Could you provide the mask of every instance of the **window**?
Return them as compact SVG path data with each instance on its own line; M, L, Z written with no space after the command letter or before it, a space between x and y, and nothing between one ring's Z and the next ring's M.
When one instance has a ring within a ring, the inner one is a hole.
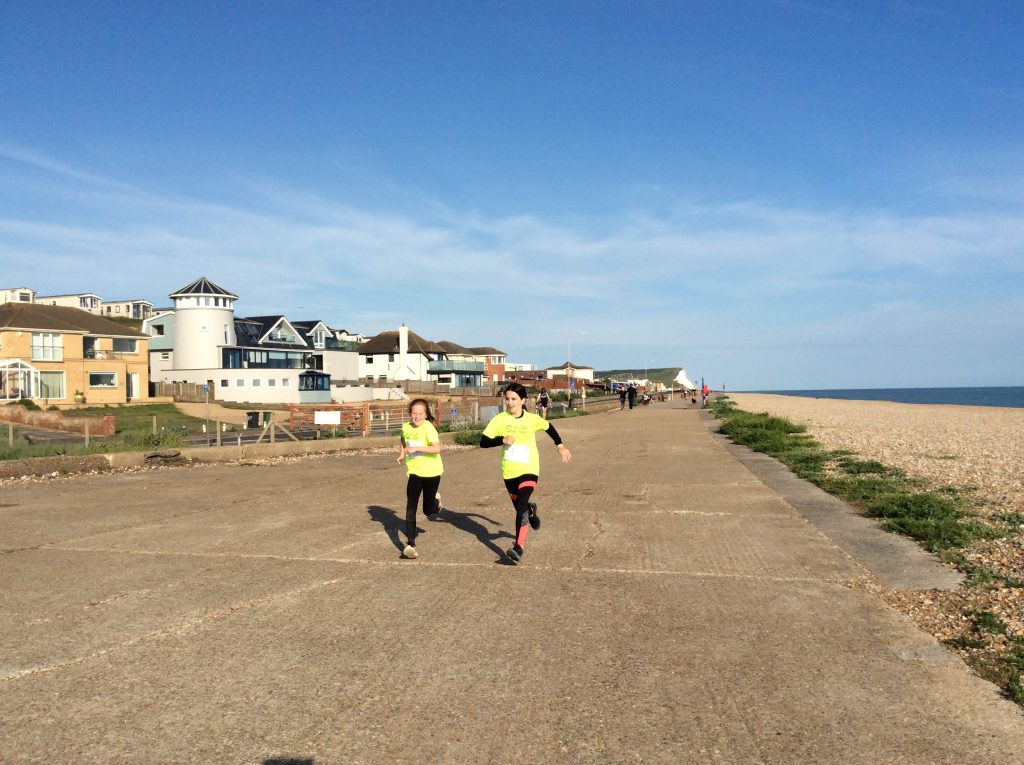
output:
M252 382L252 387L260 387L261 383L260 379L253 379Z
M161 352L160 355L161 360L170 360L171 355L170 352Z
M138 352L137 347L137 340L129 338L113 338L113 351L116 353L131 354L135 354Z
M53 333L37 332L33 332L31 338L32 360L55 361L63 361L63 354L62 335Z
M330 375L313 373L303 373L299 378L299 389L302 391L325 391L329 390L330 382Z
M240 379L236 379L236 387L244 387L244 379L238 378Z
M276 379L272 378L271 378L267 380L268 387L275 387L276 385Z
M366 363L369 364L373 364L374 357L372 355L368 355L366 358Z
M115 311L116 313L120 313L121 311L121 307L122 306L119 305L115 306Z
M226 379L221 379L220 383L220 387L225 388L229 387L229 381Z
M282 378L281 383L282 383L282 387L290 387L290 379L286 378Z
M54 371L39 371L39 397L49 400L60 400L66 398L65 377L64 372Z
M112 372L89 372L89 387L105 387L110 388L117 387L117 382L116 373Z
M165 329L164 325L152 325L151 330L153 336L165 336Z
M29 293L23 293L19 293L19 302L31 302L31 297Z
M394 362L395 360L395 354L393 353L389 353L388 356L388 361L390 362Z

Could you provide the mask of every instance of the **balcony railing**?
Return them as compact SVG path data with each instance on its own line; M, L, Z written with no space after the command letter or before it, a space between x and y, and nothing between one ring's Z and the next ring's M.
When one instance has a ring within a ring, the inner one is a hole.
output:
M432 374L447 373L474 373L483 374L486 365L482 362L454 360L444 360L442 361L434 361L428 362L428 373Z

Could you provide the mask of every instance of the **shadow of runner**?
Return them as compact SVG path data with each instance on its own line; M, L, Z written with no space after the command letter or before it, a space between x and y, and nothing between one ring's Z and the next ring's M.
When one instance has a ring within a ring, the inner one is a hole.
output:
M404 549L405 545L399 533L405 531L405 522L404 511L400 517L394 509L373 505L366 508L372 520L381 524L396 549L401 553ZM417 536L426 532L417 523Z
M505 561L505 551L496 544L494 540L505 538L514 539L514 535L506 531L491 532L489 528L474 519L479 518L492 525L501 526L499 522L482 515L474 513L460 513L446 507L439 514L441 518L459 530L472 534L483 544L497 554L503 563Z

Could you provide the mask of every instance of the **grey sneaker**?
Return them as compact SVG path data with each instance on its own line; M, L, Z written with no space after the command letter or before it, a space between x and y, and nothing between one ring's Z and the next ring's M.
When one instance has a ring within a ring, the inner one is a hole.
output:
M515 545L507 551L507 556L513 565L517 565L521 561L524 554L524 549L518 545Z

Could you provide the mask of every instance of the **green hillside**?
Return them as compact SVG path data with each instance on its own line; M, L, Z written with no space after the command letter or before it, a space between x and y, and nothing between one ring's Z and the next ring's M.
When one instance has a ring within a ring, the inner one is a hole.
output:
M638 369L623 369L600 371L595 371L595 379L602 380L609 378L616 380L622 380L630 378L642 379L645 375L645 371L642 367ZM650 380L664 383L667 386L673 382L680 369L679 367L674 367L670 368L650 368L646 370L646 377Z

